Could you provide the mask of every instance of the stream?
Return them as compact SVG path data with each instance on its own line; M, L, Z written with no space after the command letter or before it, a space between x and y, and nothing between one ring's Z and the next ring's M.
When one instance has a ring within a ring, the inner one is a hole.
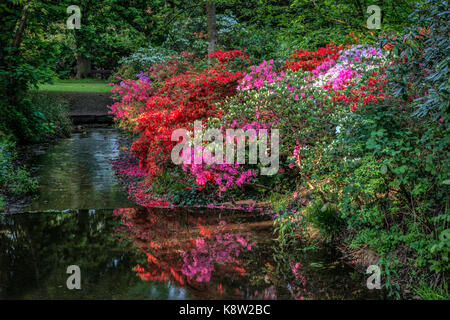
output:
M0 299L300 299L381 299L381 291L367 289L365 276L341 261L337 252L330 248L288 251L277 245L270 216L243 211L204 209L167 209L138 207L129 200L116 178L109 161L119 154L121 132L113 128L91 128L73 134L71 138L62 140L47 148L37 150L30 161L34 175L40 182L39 194L23 212L0 216ZM67 285L69 276L68 266L79 266L81 289L69 289Z

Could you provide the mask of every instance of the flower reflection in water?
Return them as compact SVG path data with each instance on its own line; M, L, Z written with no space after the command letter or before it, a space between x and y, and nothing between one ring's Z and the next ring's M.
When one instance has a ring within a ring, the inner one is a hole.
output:
M116 235L121 239L130 239L143 252L147 255L147 265L137 265L134 269L143 281L168 281L204 290L207 283L212 282L213 286L208 283L208 287L215 288L215 292L222 296L224 289L223 281L232 282L246 275L246 261L241 258L243 253L251 250L256 245L256 241L252 240L249 232L244 231L244 224L233 223L228 219L218 216L217 211L213 214L182 214L176 210L160 212L154 209L116 209L114 214L120 218L121 226L116 229Z
M179 288L186 288L187 298L204 299L357 299L369 297L363 276L340 262L326 250L316 250L305 252L299 250L288 253L273 240L273 223L270 217L251 214L242 211L139 208L140 209L117 209L113 212L120 223L113 235L120 241L132 242L135 247L147 256L147 262L135 265L133 269L144 282L163 282Z

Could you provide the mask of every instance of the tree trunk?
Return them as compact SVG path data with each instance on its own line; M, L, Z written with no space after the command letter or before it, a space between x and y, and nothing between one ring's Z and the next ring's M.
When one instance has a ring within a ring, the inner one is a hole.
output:
M86 56L82 54L78 54L76 57L77 62L76 69L76 78L80 79L88 77L91 73L91 63L90 59L86 58Z
M206 5L207 23L208 40L209 40L208 50L208 54L213 52L216 50L217 40L216 21L215 4L211 1L207 1Z
M23 34L25 30L28 15L29 9L28 3L26 3L24 7L22 12L22 16L18 25L13 41L12 46L16 48L19 48L21 43Z
M16 23L14 28L10 31L16 30L13 36L11 45L13 49L8 53L16 56L21 56L20 48L25 30L27 26L27 21L29 13L30 8L27 0L22 10L22 14L20 18ZM7 80L7 83L4 89L6 94L7 104L14 107L18 105L19 101L19 96L27 85L15 77L10 74ZM11 70L16 69L18 60L12 60L14 61L11 65L10 63L8 68ZM1 93L2 97L4 95L3 88ZM15 9L10 7L8 8L13 10ZM5 61L2 59L1 64ZM17 5L14 3L13 7Z

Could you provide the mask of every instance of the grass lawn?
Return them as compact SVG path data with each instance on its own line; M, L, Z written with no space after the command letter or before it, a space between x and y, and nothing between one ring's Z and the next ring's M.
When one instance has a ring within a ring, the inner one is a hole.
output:
M66 80L58 80L53 83L55 84L40 84L38 91L53 92L102 92L102 93L111 91L111 87L108 86L108 81L100 79L70 79Z

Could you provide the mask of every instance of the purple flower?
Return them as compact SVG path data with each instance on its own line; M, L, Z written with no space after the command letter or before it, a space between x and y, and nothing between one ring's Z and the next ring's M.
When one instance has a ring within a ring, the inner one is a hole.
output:
M142 81L146 82L150 82L149 78L141 71L140 73L136 75L137 78Z

